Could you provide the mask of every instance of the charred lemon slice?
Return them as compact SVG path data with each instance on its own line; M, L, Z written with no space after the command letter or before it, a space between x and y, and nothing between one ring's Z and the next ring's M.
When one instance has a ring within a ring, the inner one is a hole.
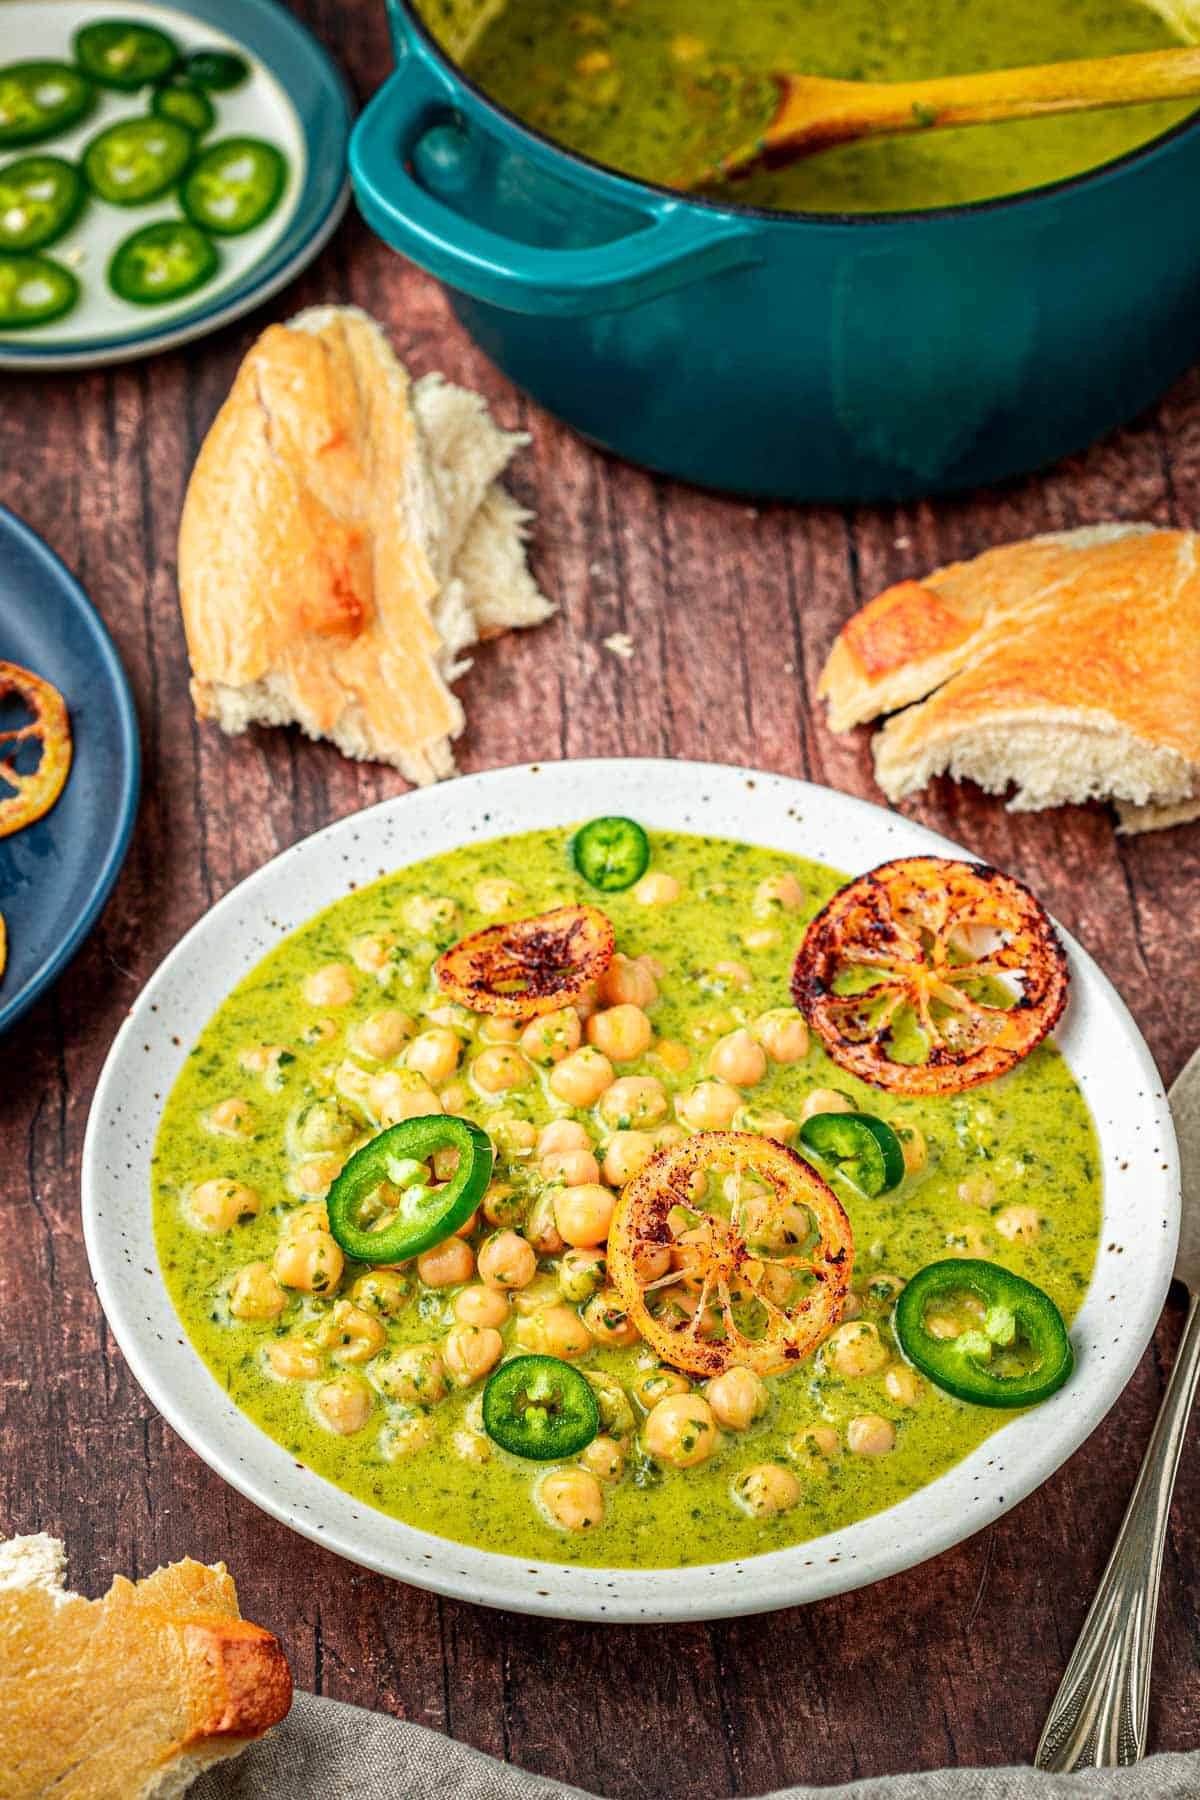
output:
M48 682L16 664L0 660L0 704L14 697L31 716L25 723L8 728L0 727L0 837L10 835L43 816L56 803L70 770L72 746L67 710L60 692ZM40 754L32 767L26 767L23 752L33 744L40 744Z
M813 1350L840 1319L853 1268L853 1239L849 1219L834 1193L810 1165L780 1143L745 1132L701 1132L656 1153L620 1194L608 1242L609 1270L631 1319L662 1360L690 1374L706 1378L736 1364L762 1374L781 1372Z
M843 887L811 922L793 968L792 996L834 1061L869 1084L908 1095L950 1093L996 1078L1027 1056L1055 1025L1067 1001L1068 975L1065 953L1047 912L1021 882L987 866L925 855L888 862Z
M594 906L565 906L517 921L492 925L461 940L439 958L435 968L440 987L452 999L467 1008L506 1017L526 1019L570 1004L607 969L614 952L614 929L608 917Z

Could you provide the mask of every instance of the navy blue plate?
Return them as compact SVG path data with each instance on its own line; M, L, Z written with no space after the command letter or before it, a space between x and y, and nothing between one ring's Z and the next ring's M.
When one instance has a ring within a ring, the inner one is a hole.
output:
M49 680L62 692L70 714L74 751L69 778L55 807L35 824L0 840L0 907L8 929L8 966L0 980L0 1032L13 1023L58 976L85 939L108 896L125 857L137 809L140 757L135 710L125 674L103 623L77 581L35 533L0 506L0 660L14 662Z

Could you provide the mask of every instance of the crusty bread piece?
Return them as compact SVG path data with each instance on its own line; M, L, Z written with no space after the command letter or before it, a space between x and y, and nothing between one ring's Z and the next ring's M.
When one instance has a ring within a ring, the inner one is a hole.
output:
M0 1795L5 1800L116 1800L175 1800L207 1765L238 1753L287 1714L293 1685L282 1647L276 1637L239 1617L234 1586L223 1565L210 1568L188 1559L134 1583L117 1576L104 1599L92 1602L63 1590L64 1548L56 1539L40 1534L0 1544Z
M462 654L482 634L476 598L492 631L536 621L552 610L533 586L525 562L520 518L505 513L497 478L524 437L497 430L479 397L430 376L414 387L376 324L355 308L323 306L266 331L249 353L196 461L180 525L179 580L196 711L235 734L252 722L300 725L309 735L328 737L349 756L390 761L413 782L426 783L453 772L451 743L466 721L449 685L467 665ZM470 561L470 581L457 568L461 552Z
M1125 832L1159 828L1200 814L1200 537L1143 526L1105 526L1000 547L878 597L841 636L822 676L821 689L831 700L831 721L838 727L934 693L891 718L874 741L876 776L889 799L903 798L943 771L998 793L1015 786L1010 808L1026 810L1097 798L1115 799Z

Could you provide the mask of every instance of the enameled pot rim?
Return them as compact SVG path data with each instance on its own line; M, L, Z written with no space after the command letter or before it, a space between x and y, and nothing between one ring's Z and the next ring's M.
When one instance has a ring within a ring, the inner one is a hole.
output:
M477 86L439 44L412 0L388 0L393 12L402 13L429 53L480 106L518 136L603 180L615 200L633 193L647 194L704 212L755 220L762 224L793 229L818 226L860 229L993 215L1023 207L1027 212L1038 204L1121 176L1134 166L1150 161L1186 136L1200 132L1200 108L1168 130L1117 157L1075 175L1012 194L936 208L856 213L787 212L752 206L732 200L718 201L633 176L571 149L529 125Z

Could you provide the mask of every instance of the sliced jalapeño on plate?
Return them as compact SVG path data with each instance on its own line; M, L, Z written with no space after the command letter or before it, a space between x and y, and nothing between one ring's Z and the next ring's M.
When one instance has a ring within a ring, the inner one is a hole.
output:
M903 1287L896 1304L893 1327L905 1356L935 1384L954 1397L973 1404L1004 1408L1029 1406L1047 1398L1065 1383L1074 1368L1074 1355L1064 1321L1054 1301L1039 1287L997 1264L977 1259L948 1259L925 1266Z
M139 229L119 245L110 262L108 273L110 286L118 297L133 304L150 305L176 300L194 292L212 278L219 265L219 253L209 237L185 220L163 219Z
M202 136L214 125L216 114L212 103L202 88L187 79L175 77L157 85L151 99L151 110L157 116L173 120L198 137Z
M103 87L130 92L163 78L177 62L179 53L176 44L165 32L140 20L111 19L95 21L75 32L73 45L77 62L86 75Z
M235 137L219 141L201 152L182 185L181 202L185 215L199 228L224 235L238 235L260 224L275 207L283 190L287 169L286 159L276 146L254 137Z
M183 63L184 72L190 80L209 91L220 92L231 90L246 80L250 73L250 66L242 56L219 49L200 49L187 54Z
M487 1135L469 1119L439 1113L410 1119L388 1128L353 1154L331 1186L326 1200L331 1233L346 1255L376 1265L404 1262L452 1235L469 1219L482 1198L491 1176L495 1152ZM440 1152L457 1152L457 1164L444 1180L435 1173L434 1160Z
M176 182L191 159L194 141L191 132L172 119L148 116L125 118L103 130L88 143L82 157L83 172L88 185L99 198L114 205L134 206L161 196Z
M650 859L650 846L645 831L635 820L619 816L605 816L594 819L580 828L572 840L571 853L575 868L591 886L606 892L621 891L631 886L644 874Z
M95 87L80 70L67 63L44 59L16 62L0 67L0 148L37 143L65 131L76 124L90 112L96 101Z
M0 167L0 251L30 251L44 248L63 236L77 218L85 198L84 184L76 165L60 157L34 153Z
M584 1376L567 1362L548 1355L520 1355L500 1365L487 1382L482 1403L484 1430L500 1447L517 1456L536 1461L560 1460L576 1455L595 1439L601 1426L596 1395Z
M901 1141L892 1126L873 1114L829 1112L811 1115L800 1127L801 1144L870 1199L896 1188L904 1177L905 1165Z
M13 254L0 252L0 330L21 330L47 324L64 316L76 303L80 291L79 282L70 270L53 259L37 254Z

